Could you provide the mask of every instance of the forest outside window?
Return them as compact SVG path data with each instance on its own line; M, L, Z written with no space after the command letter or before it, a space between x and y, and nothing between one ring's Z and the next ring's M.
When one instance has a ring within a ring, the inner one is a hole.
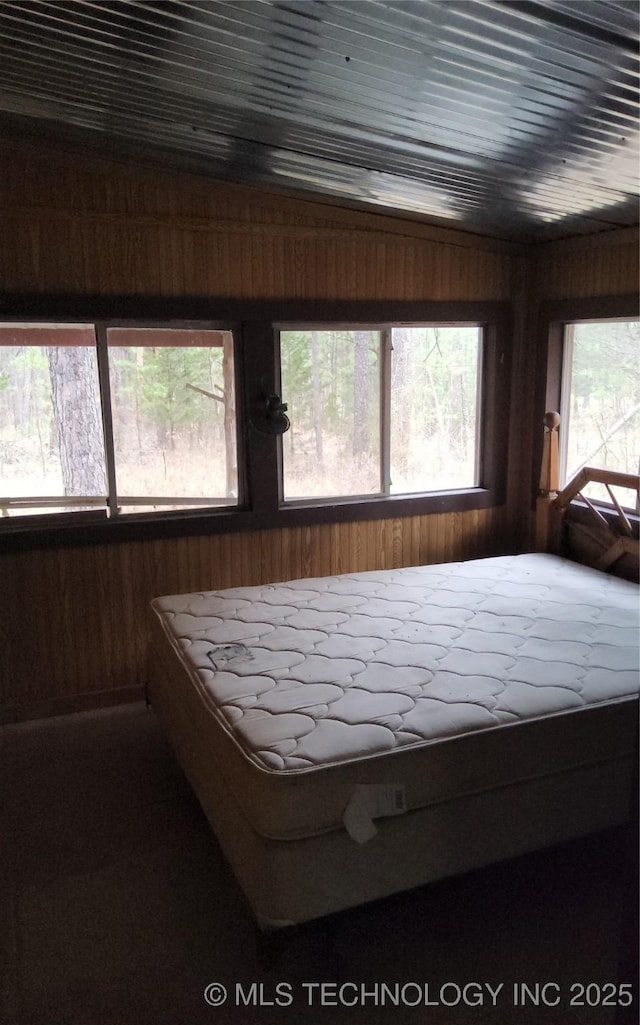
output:
M491 508L505 501L510 393L510 319L507 305L494 303L252 301L210 297L182 300L133 297L5 296L0 342L0 547L16 549L292 527Z
M287 404L292 427L282 438L282 490L285 503L305 500L412 495L474 488L479 486L480 393L483 329L477 325L432 324L404 326L282 328L279 333L282 395Z
M102 324L0 323L0 511L4 517L81 512L103 518L124 513L238 505L233 336L230 331L199 327L130 327Z
M582 467L587 466L633 474L640 470L640 365L637 358L640 348L640 321L628 319L569 323L564 325L562 382L560 475L562 485L568 482ZM585 498L611 503L604 485L590 483L584 490ZM634 508L636 499L635 492L623 492L618 497L630 508Z

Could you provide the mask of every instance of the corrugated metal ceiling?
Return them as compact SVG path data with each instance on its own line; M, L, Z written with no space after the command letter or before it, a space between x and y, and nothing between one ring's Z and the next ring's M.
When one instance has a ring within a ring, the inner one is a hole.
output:
M486 234L532 240L584 233L638 222L638 16L636 3L603 0L243 0L79 2L75 0L2 0L0 7L0 131L59 138L87 149L197 170L222 179L302 189L401 211Z

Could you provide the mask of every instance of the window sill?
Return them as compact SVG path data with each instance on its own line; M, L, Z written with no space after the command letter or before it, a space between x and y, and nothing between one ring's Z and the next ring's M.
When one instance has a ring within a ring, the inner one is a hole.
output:
M197 510L174 513L127 514L115 519L102 518L98 520L78 514L78 518L56 517L56 523L44 523L40 517L37 524L12 519L10 527L0 523L0 552L74 547L191 536L200 536L280 528L387 519L466 511L502 505L504 497L488 489L472 488L463 490L428 493L416 496L397 496L287 503L272 512L251 510L246 508Z
M501 504L500 498L487 489L477 487L473 488L431 492L414 495L373 496L369 497L358 496L352 499L314 499L282 502L278 514L282 526L288 525L289 521L295 521L295 525L316 522L338 522L348 520L362 520L380 518L389 518L461 511Z

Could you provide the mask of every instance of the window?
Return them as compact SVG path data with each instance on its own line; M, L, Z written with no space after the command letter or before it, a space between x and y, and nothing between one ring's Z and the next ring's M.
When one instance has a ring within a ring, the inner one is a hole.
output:
M283 436L283 496L284 500L379 495L384 493L381 456L381 376L383 345L380 331L367 329L309 329L280 331L281 386L292 428Z
M106 324L0 323L0 511L4 517L65 512L91 513L102 518L132 512L237 505L238 498L233 339L231 331L200 327L126 327Z
M2 295L0 333L0 546L10 550L71 543L95 543L381 519L490 508L505 500L508 453L511 360L509 307L504 303L201 298ZM291 429L284 434L281 400L287 403Z
M480 391L483 330L477 326L432 326L425 327L395 327L391 331L392 348L390 374L390 489L392 494L473 488L479 485Z
M633 474L639 471L640 445L640 321L630 319L569 323L564 326L561 416L561 441L560 466L561 484L567 483L584 465ZM590 484L583 493L589 498L609 502L610 498L604 485ZM630 508L634 507L636 495L630 491L618 495Z
M483 330L477 325L427 325L281 328L279 335L282 396L287 403L292 426L282 441L283 497L285 501L373 496L408 495L478 487L479 480L480 394Z

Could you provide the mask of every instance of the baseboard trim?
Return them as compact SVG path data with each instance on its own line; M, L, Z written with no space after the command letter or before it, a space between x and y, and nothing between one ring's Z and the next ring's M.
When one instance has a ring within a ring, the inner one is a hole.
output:
M6 706L0 708L0 724L4 725L54 717L69 714L136 702L144 699L144 686L136 686L42 699Z

